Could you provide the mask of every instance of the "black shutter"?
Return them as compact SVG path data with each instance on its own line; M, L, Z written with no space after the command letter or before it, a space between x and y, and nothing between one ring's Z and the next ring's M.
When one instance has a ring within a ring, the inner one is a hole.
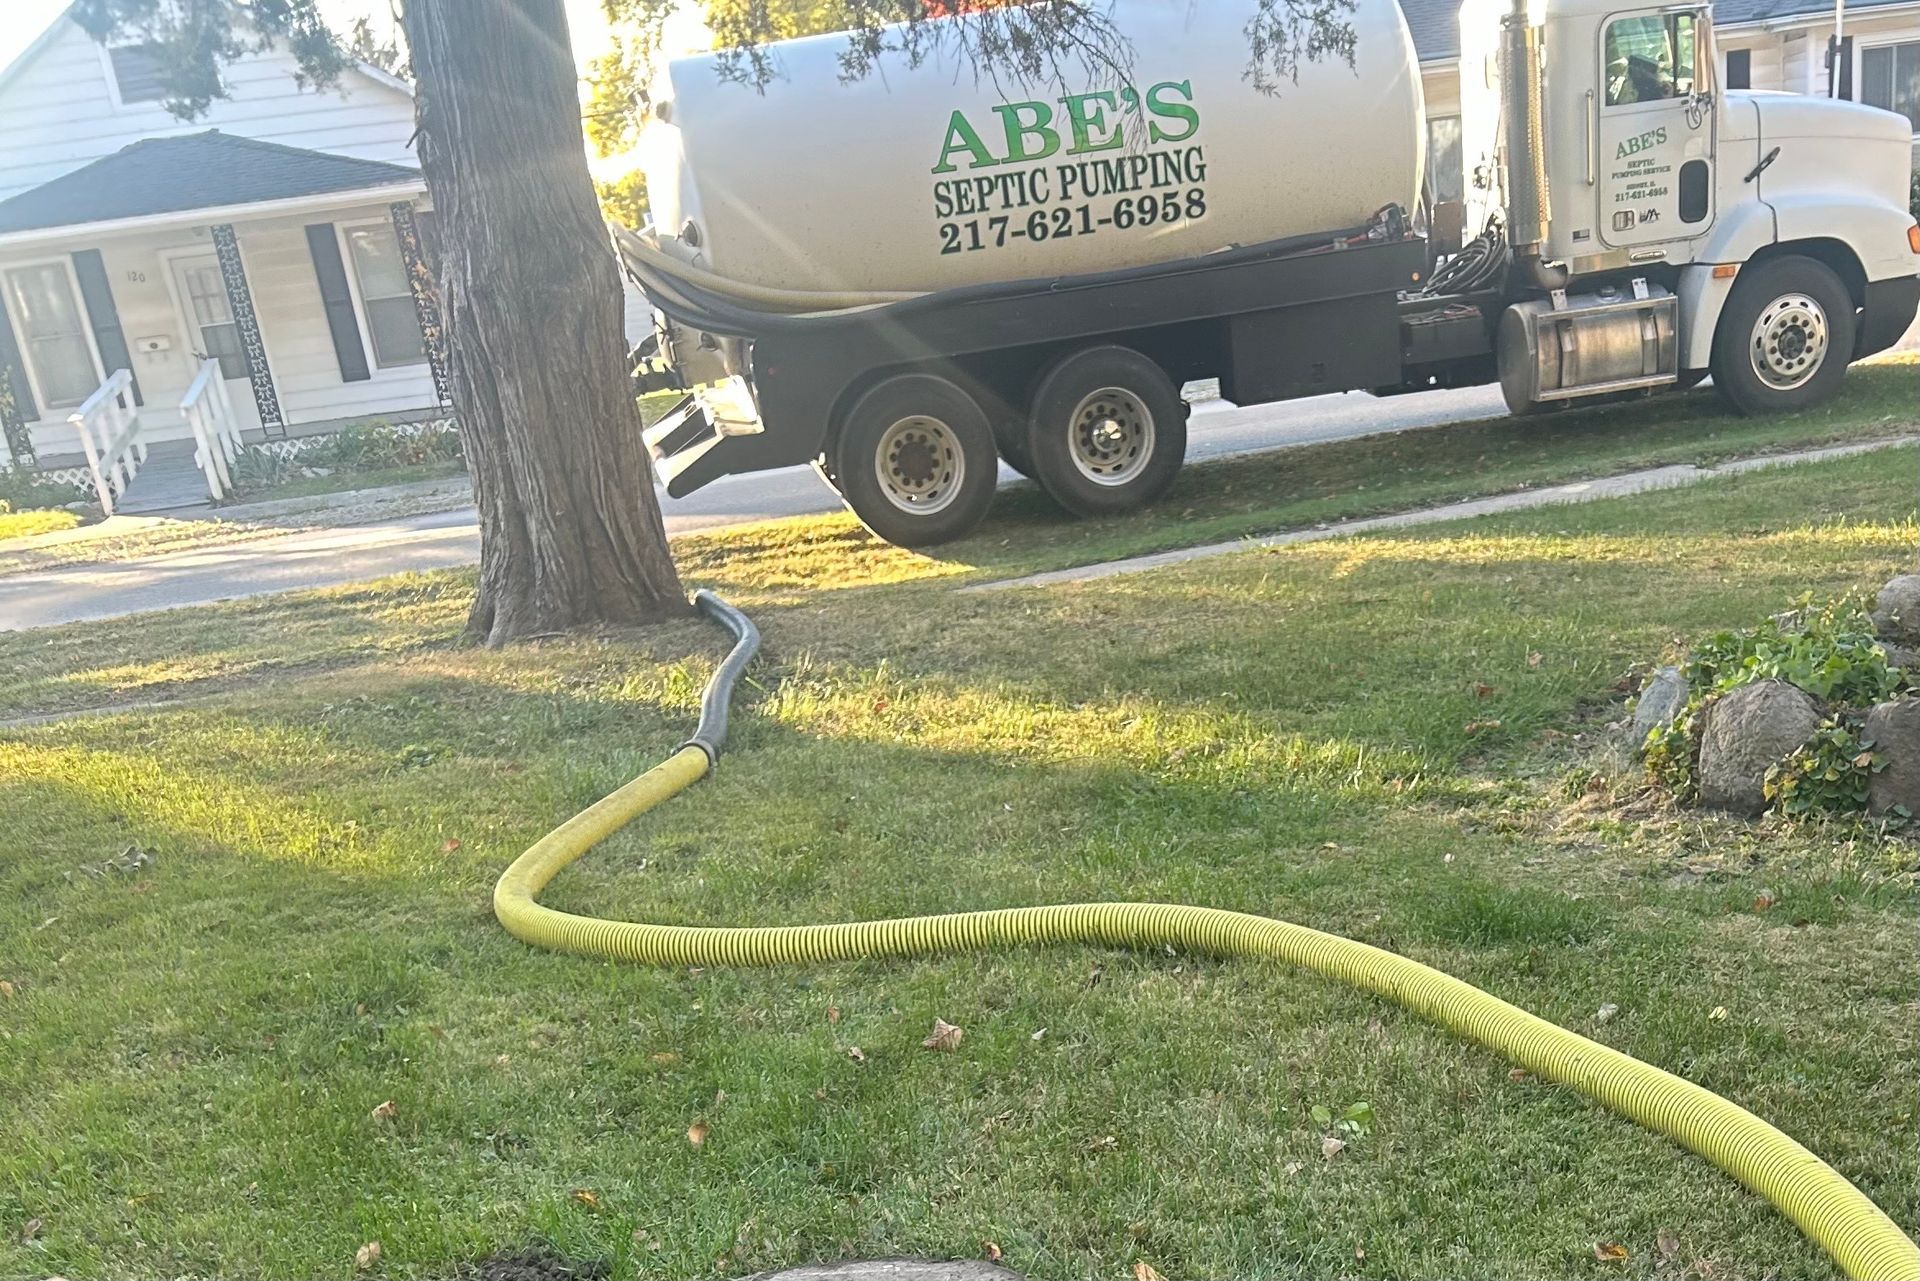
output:
M39 412L32 396L26 371L6 309L0 305L0 375L7 379L18 420L23 424L37 421Z
M330 223L306 225L305 231L339 368L343 382L366 381L371 377L334 226Z
M101 361L108 377L121 368L133 373L131 357L117 313L117 309L99 249L87 249L72 253L72 260L87 316ZM137 377L130 383L135 405L144 405Z
M1827 61L1830 86L1837 86L1833 91L1833 96L1849 100L1854 100L1853 69L1854 38L1849 36L1837 42L1829 38Z

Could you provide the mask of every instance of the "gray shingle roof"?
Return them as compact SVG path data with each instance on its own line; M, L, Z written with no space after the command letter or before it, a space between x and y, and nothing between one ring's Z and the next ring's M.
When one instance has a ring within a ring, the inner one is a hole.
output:
M99 160L0 202L0 234L325 194L419 180L419 170L406 166L351 158L209 131L189 135L141 140Z
M1461 0L1400 0L1419 58L1423 61L1457 58L1459 53L1458 15ZM1832 0L1715 0L1714 15L1716 26L1723 27L1783 18L1830 15L1834 7ZM1850 12L1912 2L1908 0L1846 0Z

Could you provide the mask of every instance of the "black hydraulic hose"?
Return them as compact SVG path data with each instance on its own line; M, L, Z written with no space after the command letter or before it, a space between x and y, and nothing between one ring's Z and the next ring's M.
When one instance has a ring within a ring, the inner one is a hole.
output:
M710 765L716 764L723 752L728 731L730 702L735 687L760 648L761 636L757 626L743 613L711 591L703 590L695 594L694 602L700 612L723 627L734 636L735 643L728 656L712 676L703 693L701 715L695 734L683 746L697 747L706 754Z

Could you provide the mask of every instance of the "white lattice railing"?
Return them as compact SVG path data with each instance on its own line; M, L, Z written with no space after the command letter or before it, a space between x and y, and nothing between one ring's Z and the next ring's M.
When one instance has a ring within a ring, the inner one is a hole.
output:
M112 516L116 498L123 494L147 456L147 447L140 437L139 413L133 397L131 372L123 368L112 373L68 418L79 436L91 481L104 515Z
M202 364L197 375L178 406L192 432L196 445L195 462L205 476L211 496L216 502L224 499L233 489L232 466L244 447L240 424L233 409L219 361L207 358Z

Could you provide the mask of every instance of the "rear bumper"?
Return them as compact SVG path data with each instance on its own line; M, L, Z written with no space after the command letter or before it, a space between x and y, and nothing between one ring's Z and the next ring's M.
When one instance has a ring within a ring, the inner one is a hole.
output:
M1868 282L1865 287L1865 300L1856 341L1855 360L1893 347L1912 325L1920 308L1920 275Z

